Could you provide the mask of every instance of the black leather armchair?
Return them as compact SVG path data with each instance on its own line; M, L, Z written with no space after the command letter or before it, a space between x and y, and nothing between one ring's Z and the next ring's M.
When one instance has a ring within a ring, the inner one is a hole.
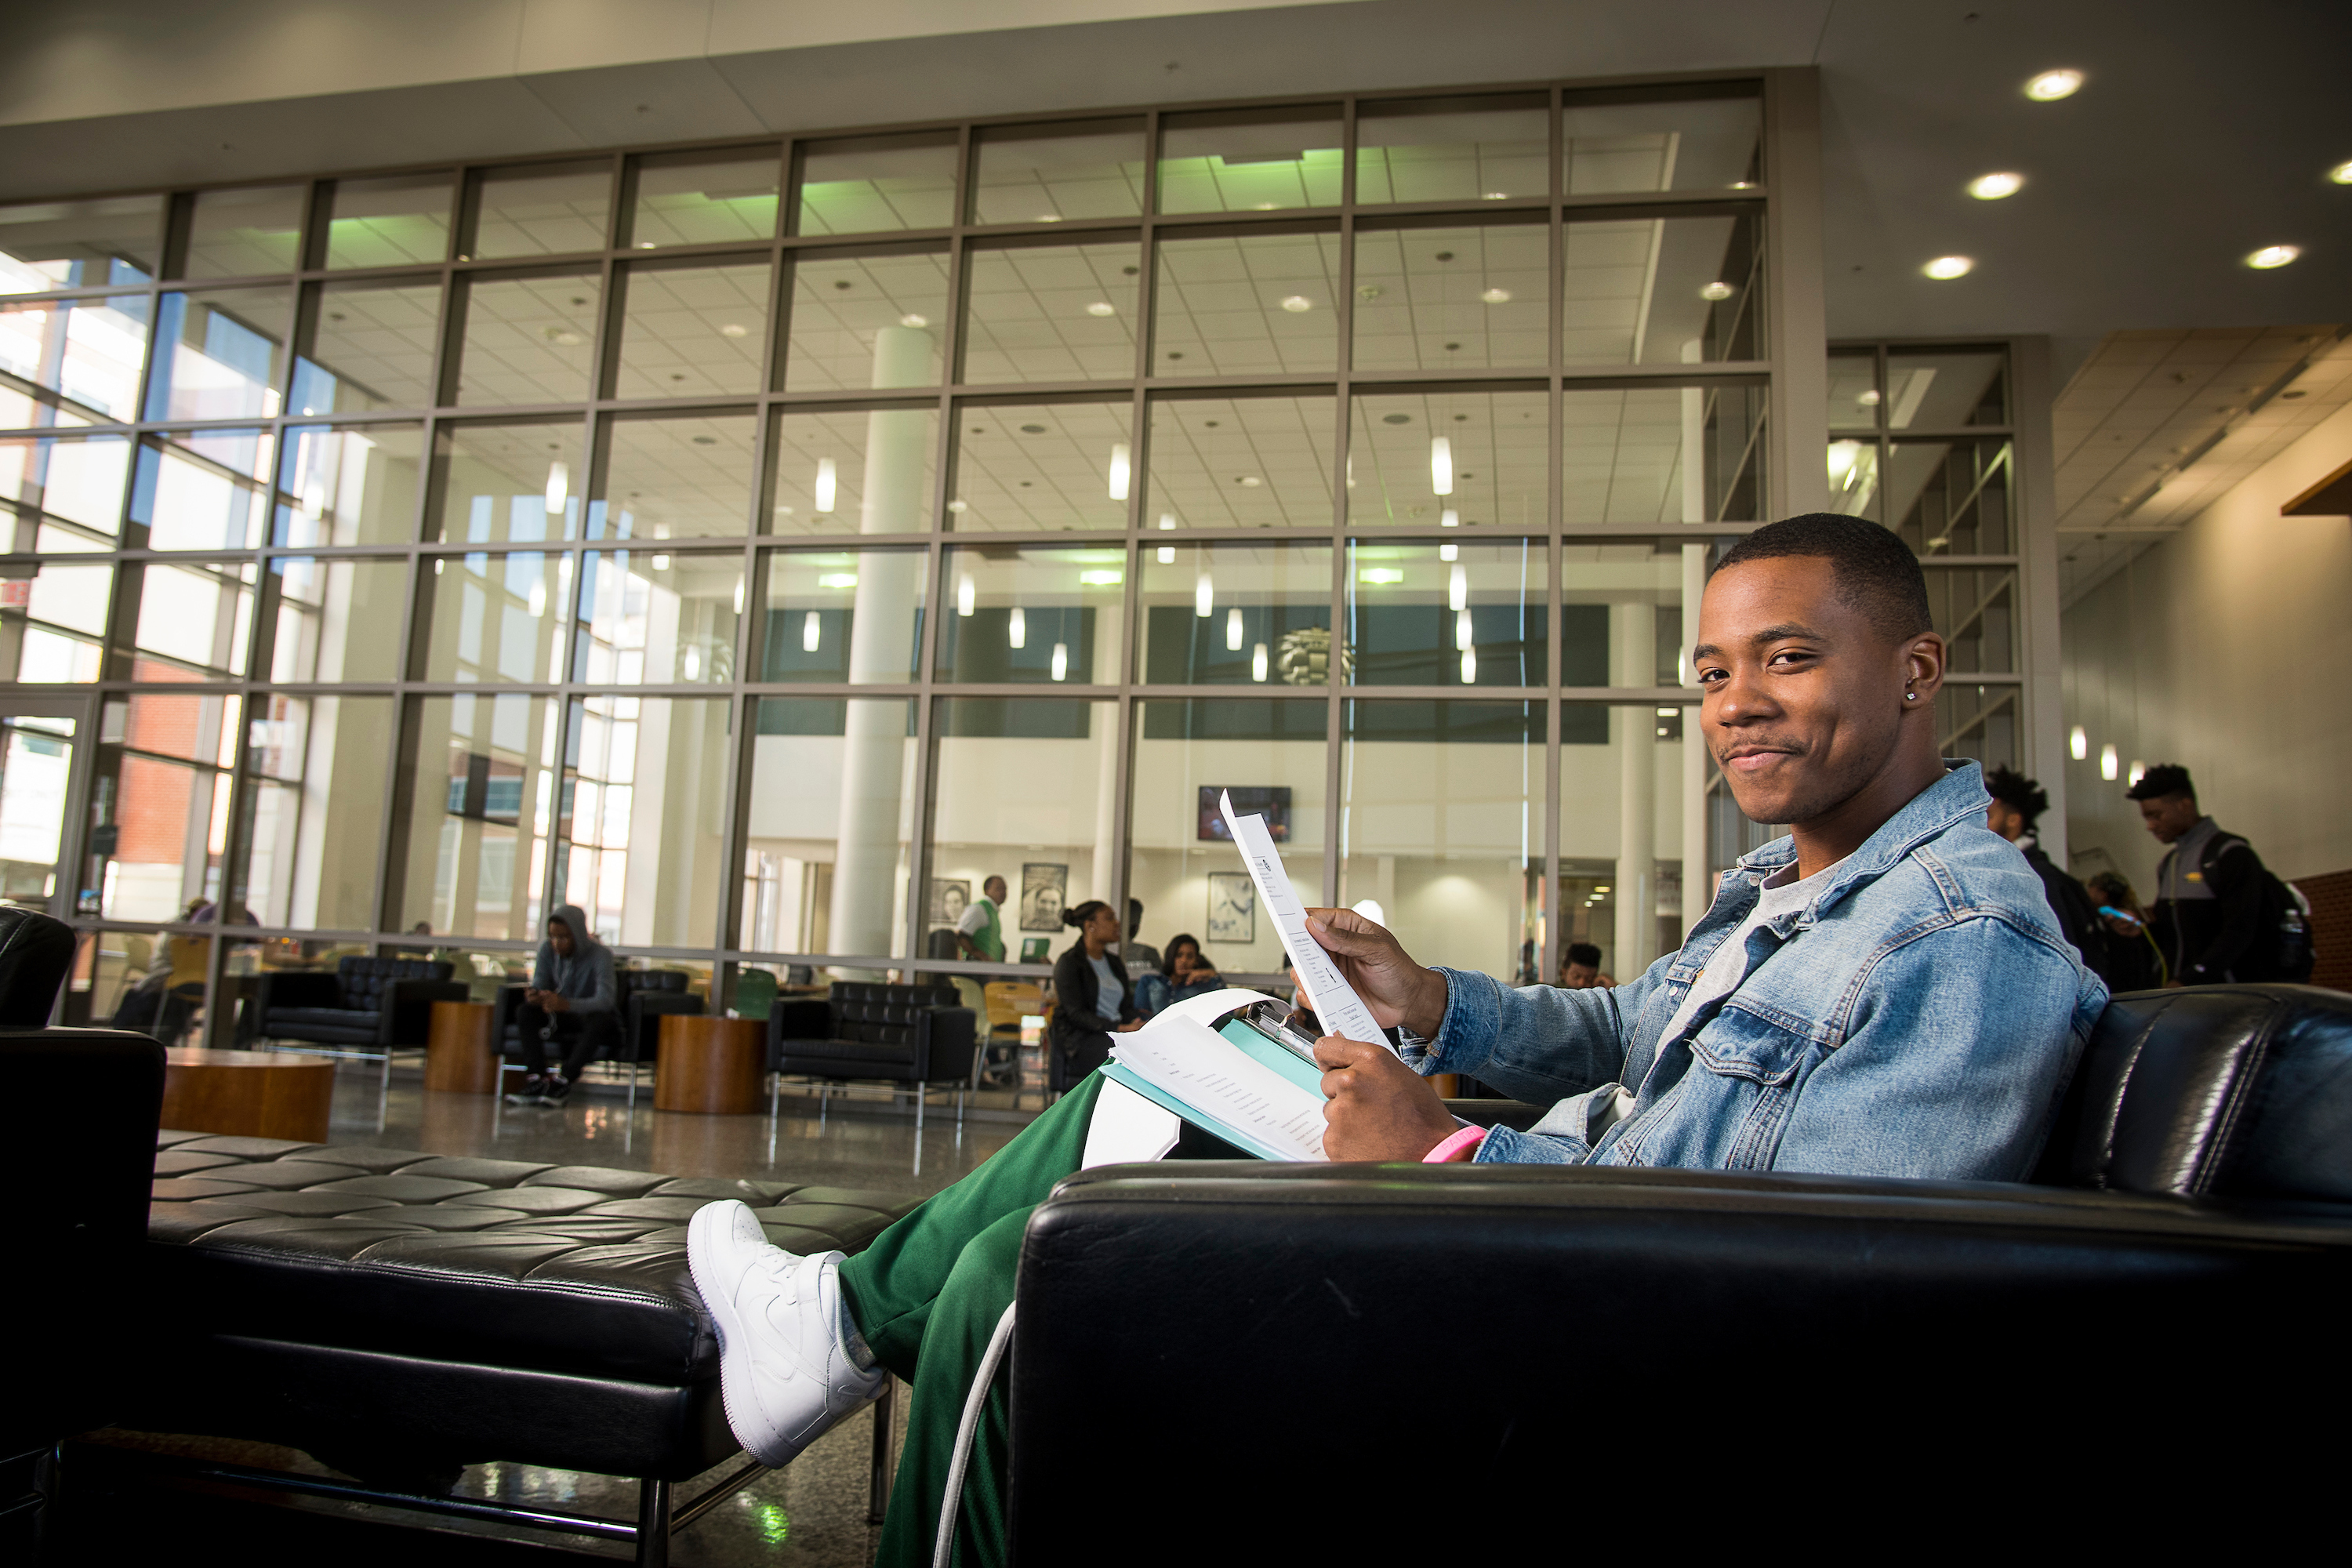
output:
M260 976L254 1001L255 1034L265 1042L294 1042L311 1053L382 1062L381 1088L387 1091L393 1054L402 1049L423 1050L428 1040L433 1002L469 1000L469 987L452 979L453 966L446 962L355 955L342 958L334 971L273 972Z
M1818 1542L1893 1515L1914 1538L1937 1521L2042 1519L2056 1505L2126 1527L2144 1501L2173 1519L2258 1481L2267 1521L2297 1504L2298 1468L2333 1456L2327 1442L2302 1450L2352 1390L2352 1363L2335 1327L2352 1291L2352 997L2306 986L2230 986L2124 995L2103 1017L2033 1184L1546 1166L1319 1166L1178 1161L1080 1172L1034 1213L1024 1241L1011 1380L1012 1556L1025 1565L1097 1561L1114 1531L1122 1563L1197 1561L1213 1542L1258 1560L1416 1561L1467 1529L1459 1509L1373 1507L1365 1475L1475 1488L1477 1538L1577 1546L1732 1539L1772 1515ZM1190 1477L1179 1531L1136 1531L1132 1518L1171 1477ZM1463 1116L1537 1114L1489 1101L1455 1103ZM1318 1500L1314 1475L1350 1478Z
M821 1107L827 1083L846 1080L881 1081L910 1089L915 1098L917 1132L922 1126L926 1089L933 1084L955 1084L959 1126L976 1058L977 1019L952 985L836 982L825 1000L780 1001L770 1015L768 1069L772 1074L771 1118L776 1114L783 1075L805 1075L819 1080Z
M22 1195L9 1252L11 1288L0 1291L0 1343L11 1347L0 1405L0 1560L30 1561L40 1534L45 1510L38 1472L54 1445L66 1436L111 1420L127 1379L138 1376L137 1358L110 1352L133 1339L149 1308L129 1276L142 1249L164 1069L164 1048L151 1037L125 1031L44 1027L76 949L72 929L36 911L0 908L0 1077L14 1112L0 1149L0 1189ZM70 1332L60 1341L61 1310L69 1313ZM69 1346L92 1347L95 1353L59 1353Z
M657 1061L659 1020L663 1015L699 1015L705 1010L704 999L688 992L688 974L681 971L615 968L615 991L620 1042L610 1059L629 1068L628 1106L634 1110L640 1076L639 1068ZM507 1070L516 1070L525 1056L519 1024L525 986L501 986L495 1003L494 1033L502 1058L501 1086Z

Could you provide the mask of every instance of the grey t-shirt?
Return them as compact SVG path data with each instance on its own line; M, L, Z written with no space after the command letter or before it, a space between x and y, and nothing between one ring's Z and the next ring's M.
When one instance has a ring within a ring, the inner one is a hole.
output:
M1087 959L1097 977L1098 994L1096 1011L1103 1018L1116 1020L1118 1016L1126 988L1111 967L1108 955L1100 958Z

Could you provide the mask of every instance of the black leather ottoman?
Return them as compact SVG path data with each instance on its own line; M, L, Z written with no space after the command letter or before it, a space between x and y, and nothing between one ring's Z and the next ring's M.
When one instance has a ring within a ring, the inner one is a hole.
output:
M581 1532L636 1538L640 1562L660 1562L661 1542L692 1514L668 1519L668 1485L703 1473L738 1451L723 1416L714 1331L689 1282L686 1223L700 1205L729 1197L752 1205L772 1241L797 1252L859 1249L918 1201L888 1193L429 1154L163 1131L159 1136L146 1266L154 1321L169 1340L143 1360L156 1369L119 1426L281 1443L416 1504L446 1489L460 1465L496 1460L643 1479L645 1532L618 1523ZM440 1512L487 1509L452 1500Z

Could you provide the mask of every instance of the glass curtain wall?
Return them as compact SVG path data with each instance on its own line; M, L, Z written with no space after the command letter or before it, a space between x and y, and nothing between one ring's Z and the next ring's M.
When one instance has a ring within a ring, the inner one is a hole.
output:
M0 498L16 539L0 586L0 695L86 703L91 757L37 902L83 925L121 987L137 952L225 1001L242 964L322 963L345 951L442 952L486 986L524 963L552 906L575 901L624 955L727 994L735 971L1036 973L1067 943L1059 911L1091 898L1139 900L1145 942L1193 934L1231 973L1273 975L1280 954L1205 806L1223 788L1276 817L1295 879L1316 899L1376 905L1421 955L1517 979L1549 975L1569 940L1595 940L1622 976L1677 940L1686 845L1713 869L1740 837L1708 822L1705 760L1684 755L1683 614L1707 553L1771 514L1767 436L1780 370L1769 307L1763 80L1368 97L788 139L0 208ZM1881 516L1935 559L1942 615L1986 673L1947 699L1990 747L2016 660L2000 393L1962 351L1874 351L1868 428L1832 420ZM992 876L1009 883L1003 966L959 962L954 923ZM253 928L227 952L200 937L220 921ZM78 981L84 1016L105 1016L105 988ZM235 1010L190 1008L221 1039Z

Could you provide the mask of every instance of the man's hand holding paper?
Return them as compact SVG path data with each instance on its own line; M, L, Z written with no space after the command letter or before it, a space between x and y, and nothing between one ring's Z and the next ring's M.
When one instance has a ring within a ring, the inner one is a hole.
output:
M1315 908L1307 910L1306 931L1332 958L1342 976L1362 999L1374 1019L1384 1027L1403 1026L1424 1037L1435 1037L1443 1020L1448 994L1444 976L1411 960L1391 933L1365 917L1345 909Z

